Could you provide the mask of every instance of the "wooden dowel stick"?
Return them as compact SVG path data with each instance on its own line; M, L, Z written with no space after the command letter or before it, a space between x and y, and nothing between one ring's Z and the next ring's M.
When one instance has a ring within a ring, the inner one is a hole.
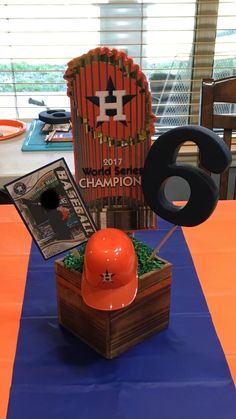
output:
M159 244L153 251L149 257L148 260L149 262L152 258L153 259L156 254L161 248L164 244L177 228L178 226L179 225L174 225L164 237Z

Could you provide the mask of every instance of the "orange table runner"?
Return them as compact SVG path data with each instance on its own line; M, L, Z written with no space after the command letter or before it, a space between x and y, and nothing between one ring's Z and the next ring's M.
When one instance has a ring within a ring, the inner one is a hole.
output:
M191 253L193 260L212 318L217 334L219 338L235 383L236 385L236 281L236 201L219 201L216 210L208 220L197 227L189 228L183 228L184 235Z
M5 419L6 415L14 361L18 335L20 318L24 295L27 271L31 242L31 237L15 209L12 205L2 205L0 208L0 230L1 234L0 257L0 355L0 418Z

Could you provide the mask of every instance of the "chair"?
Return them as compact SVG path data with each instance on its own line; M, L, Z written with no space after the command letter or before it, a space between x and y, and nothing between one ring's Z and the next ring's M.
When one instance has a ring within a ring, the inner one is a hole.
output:
M236 76L216 80L212 79L203 79L201 89L200 118L200 125L208 128L212 130L219 130L223 132L223 139L231 151L232 139L232 134L233 130L236 130L236 111L234 115L232 112L235 108L234 104L236 104ZM219 190L219 199L227 199L228 195L229 173L229 169L220 175ZM236 199L236 181L234 178L234 199Z

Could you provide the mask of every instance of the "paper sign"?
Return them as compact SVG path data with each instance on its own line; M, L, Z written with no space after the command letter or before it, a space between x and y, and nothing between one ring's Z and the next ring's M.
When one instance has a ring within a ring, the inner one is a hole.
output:
M44 258L48 259L53 256L77 246L88 239L97 229L94 222L76 185L64 159L63 158L53 162L34 171L5 185L5 187L13 200L16 207L25 224L40 250Z

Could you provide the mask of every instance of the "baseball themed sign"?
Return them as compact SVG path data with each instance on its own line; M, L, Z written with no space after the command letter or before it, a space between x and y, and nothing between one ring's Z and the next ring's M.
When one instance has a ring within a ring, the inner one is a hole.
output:
M71 102L71 110L75 156L75 173L76 181L93 216L99 228L114 227L129 230L151 228L155 227L155 217L153 213L145 203L141 187L141 179L145 158L151 145L151 137L154 132L154 117L151 110L151 97L148 87L147 79L138 66L123 52L106 48L97 48L69 62L67 71L64 76L68 83L68 92Z
M25 224L40 250L44 258L48 259L53 256L77 246L88 239L97 229L90 215L64 159L63 158L53 162L7 184L5 187L13 200L16 207Z

